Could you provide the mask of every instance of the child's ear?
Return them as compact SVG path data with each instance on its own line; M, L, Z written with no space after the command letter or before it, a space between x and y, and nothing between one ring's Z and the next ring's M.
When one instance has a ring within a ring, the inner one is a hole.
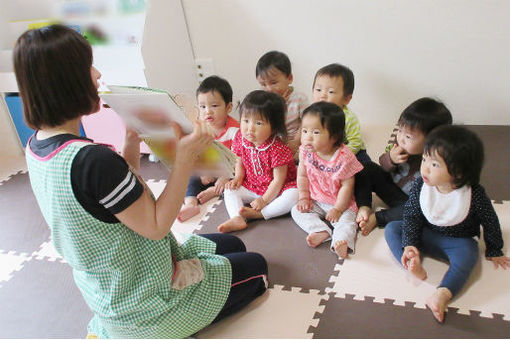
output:
M289 83L290 85L293 81L293 74L292 73L288 76Z
M349 95L345 96L344 97L344 104L345 106L349 104L352 98L352 94Z
M231 114L230 113L233 107L233 103L231 102L229 102L226 106L226 110L227 114Z

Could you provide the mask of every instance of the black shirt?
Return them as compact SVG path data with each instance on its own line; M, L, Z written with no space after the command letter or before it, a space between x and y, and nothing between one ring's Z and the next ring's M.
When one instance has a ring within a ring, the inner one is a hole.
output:
M69 134L61 134L42 140L37 140L35 134L30 141L30 148L38 157L46 157L68 141L79 140L92 143L82 148L74 158L71 170L71 183L76 198L83 208L93 216L101 221L109 223L116 223L120 221L113 215L121 212L128 207L140 197L144 189L142 184L130 169L126 161L118 154L107 146L99 144L95 144L89 139Z

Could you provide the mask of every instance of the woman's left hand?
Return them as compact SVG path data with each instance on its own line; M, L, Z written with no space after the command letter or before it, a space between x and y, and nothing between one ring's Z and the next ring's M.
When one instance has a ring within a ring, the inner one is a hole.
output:
M335 223L333 222L337 222L342 214L340 210L336 208L331 208L327 213L325 218L330 222Z
M504 269L509 269L510 267L510 258L505 256L500 256L498 257L487 257L487 260L492 261L494 264L494 268L497 269L498 267L499 266L503 268Z
M254 209L258 211L261 211L267 204L263 198L261 196L250 203L250 206Z

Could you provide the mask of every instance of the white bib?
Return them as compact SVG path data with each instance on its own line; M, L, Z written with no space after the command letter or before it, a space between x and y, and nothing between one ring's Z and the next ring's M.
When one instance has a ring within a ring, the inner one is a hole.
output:
M467 185L446 194L439 192L435 186L430 186L424 183L420 193L420 205L423 213L429 223L439 226L453 226L462 222L468 215L471 203L471 187Z

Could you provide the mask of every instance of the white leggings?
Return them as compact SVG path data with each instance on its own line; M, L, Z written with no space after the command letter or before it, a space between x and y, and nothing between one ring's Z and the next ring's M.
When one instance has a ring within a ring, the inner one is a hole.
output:
M355 243L358 226L355 221L356 215L354 211L348 209L344 211L337 222L332 222L331 224L334 229L332 233L329 226L323 220L327 213L334 205L331 205L315 201L314 200L312 209L308 212L305 213L301 212L297 209L297 205L292 208L291 215L296 224L309 234L325 231L332 235L331 250L334 251L333 246L335 242L343 240L347 241L348 246L354 254L355 248Z
M292 208L298 201L298 192L297 188L288 188L261 210L261 212L265 220L289 213ZM245 203L249 203L262 196L249 190L243 186L241 186L236 190L225 189L224 194L224 199L227 211L231 219L232 217L240 216L239 211Z

